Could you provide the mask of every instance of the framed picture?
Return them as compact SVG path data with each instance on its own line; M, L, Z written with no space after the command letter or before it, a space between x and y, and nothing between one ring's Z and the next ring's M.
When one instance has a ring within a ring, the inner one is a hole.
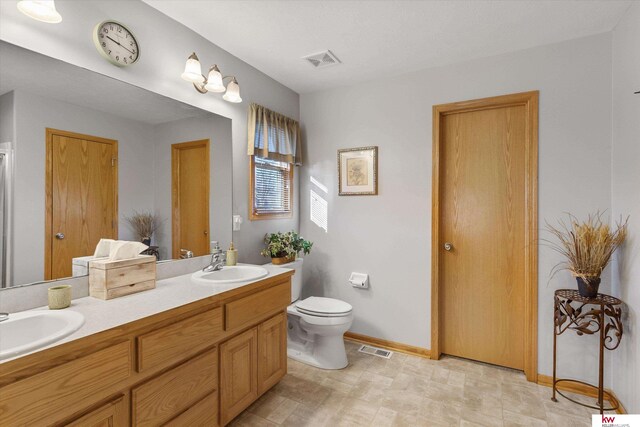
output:
M377 168L377 157L378 147L373 146L371 147L366 147L338 150L338 171L339 195L378 195Z

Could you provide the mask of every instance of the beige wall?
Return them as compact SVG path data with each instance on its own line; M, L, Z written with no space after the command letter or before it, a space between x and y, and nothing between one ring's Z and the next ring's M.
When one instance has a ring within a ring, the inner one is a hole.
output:
M612 353L613 390L624 404L628 413L640 413L640 237L640 94L633 93L640 90L640 4L634 4L613 32L613 145L612 168L612 217L617 218L629 215L629 236L627 242L614 259L612 271L613 293L626 303L623 339L619 348Z
M306 156L301 185L301 233L314 242L314 251L305 260L305 294L335 296L354 305L354 332L426 348L430 348L430 288L432 105L532 90L540 90L539 147L539 216L541 230L545 220L554 221L568 211L581 216L592 211L610 209L611 175L611 34L604 34L400 76L386 76L380 80L301 96L301 115L305 130ZM336 149L370 145L379 145L379 196L337 197ZM539 373L551 375L553 291L558 288L575 287L575 282L566 271L550 279L549 272L561 258L546 247L539 246ZM562 336L559 364L562 375L596 381L597 352L593 337L581 337ZM325 196L328 203L328 233L309 221L309 190ZM352 271L369 273L371 286L368 290L355 289L346 281ZM309 181L312 177L329 188L326 195ZM603 291L611 290L608 271L603 278Z

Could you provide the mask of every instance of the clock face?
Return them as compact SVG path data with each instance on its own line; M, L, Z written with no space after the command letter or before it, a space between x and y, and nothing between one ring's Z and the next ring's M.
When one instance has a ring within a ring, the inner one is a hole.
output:
M116 66L127 66L136 62L139 57L139 49L137 41L131 32L123 25L114 21L106 21L97 25L94 31L93 37L96 47L101 55Z

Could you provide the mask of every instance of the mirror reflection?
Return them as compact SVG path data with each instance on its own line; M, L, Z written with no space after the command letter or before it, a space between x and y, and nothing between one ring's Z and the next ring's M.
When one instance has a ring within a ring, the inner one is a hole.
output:
M231 120L99 74L6 43L0 42L0 252L1 286L6 287L87 274L88 262L101 238L142 241L149 246L147 252L162 260L208 254L212 240L226 245L231 240L232 194L232 171Z

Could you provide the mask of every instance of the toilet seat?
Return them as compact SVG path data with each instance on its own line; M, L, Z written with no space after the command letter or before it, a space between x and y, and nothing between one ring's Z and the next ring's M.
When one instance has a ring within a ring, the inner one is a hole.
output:
M335 299L322 297L313 297L313 296L297 302L295 304L296 309L301 313L312 316L325 317L344 317L349 315L352 311L352 306L349 304L343 301Z
M287 307L287 314L299 318L303 322L310 325L331 327L332 326L336 326L350 324L353 322L353 313L345 314L341 316L335 316L329 317L325 316L311 315L300 311L296 308L295 303Z

